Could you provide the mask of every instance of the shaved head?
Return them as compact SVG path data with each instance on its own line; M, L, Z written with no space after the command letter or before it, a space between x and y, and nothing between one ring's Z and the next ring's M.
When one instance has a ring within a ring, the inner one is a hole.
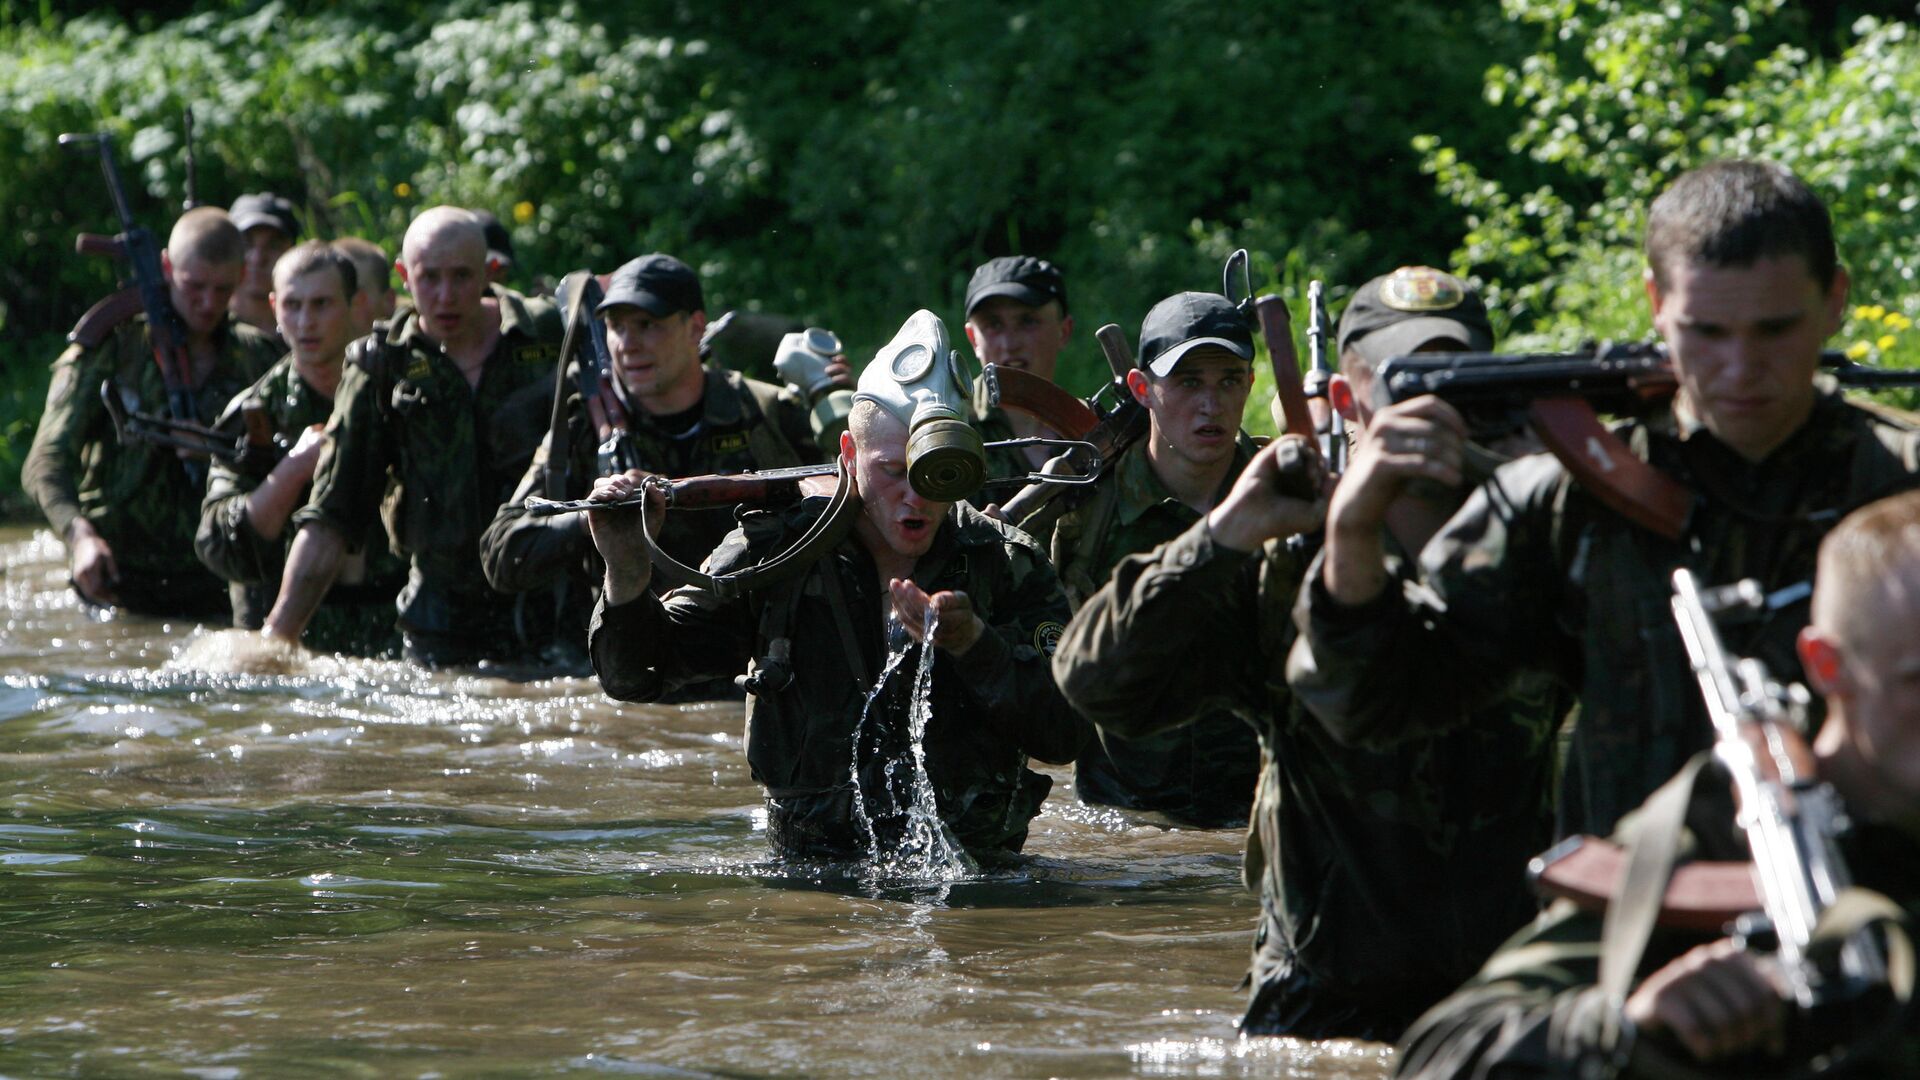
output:
M470 250L475 261L484 265L487 251L484 227L479 218L467 209L442 205L423 211L411 223L403 240L401 260L406 264L412 265L429 249L442 250L450 254L464 254Z
M1889 612L1920 613L1920 490L1883 499L1851 513L1823 540L1818 553L1817 583L1812 608L1812 624L1852 648L1885 635Z
M238 264L245 260L247 249L246 241L225 210L208 206L189 210L177 220L169 236L167 250L170 259L177 264L191 261L214 265Z

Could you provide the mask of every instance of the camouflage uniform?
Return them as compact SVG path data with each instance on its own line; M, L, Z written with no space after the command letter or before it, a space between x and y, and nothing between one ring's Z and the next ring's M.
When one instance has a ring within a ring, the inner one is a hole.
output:
M1254 728L1229 711L1216 710L1182 727L1132 739L1105 732L1076 761L1075 786L1083 802L1165 812L1178 821L1212 827L1246 823L1261 767L1259 740ZM1083 501L1055 522L1051 554L1071 603L1080 607L1106 582L1115 564L1126 555L1147 552L1185 531L1202 516L1172 495L1154 470L1142 443L1121 455ZM1241 436L1225 486L1229 487L1255 451L1250 441Z
M867 549L851 537L793 581L725 602L693 589L674 590L664 600L650 593L618 607L597 607L590 639L594 666L607 693L620 700L653 700L677 684L762 668L773 639L791 641L793 678L787 686L749 697L746 750L752 774L767 790L770 843L781 856L842 859L863 857L869 846L857 816L851 772L858 736L859 795L876 831L884 838L904 824L908 767L907 714L918 646L893 668L862 724L863 709L889 655L881 621L890 604ZM1046 656L1068 612L1052 568L1029 538L961 504L953 505L913 577L926 591L965 590L989 629L963 657L938 651L934 663L924 757L941 818L970 852L1018 851L1051 783L1025 767L1028 757L1062 764L1078 753L1088 730L1055 689ZM816 497L782 513L751 512L709 559L715 574L749 565L790 543L826 504Z
M1579 691L1580 713L1561 780L1559 832L1603 834L1711 740L1711 729L1670 610L1671 570L1684 565L1712 585L1756 577L1768 592L1811 582L1818 542L1847 510L1912 485L1920 460L1920 431L1844 402L1827 383L1807 422L1762 462L1752 464L1697 425L1683 430L1671 414L1620 425L1633 452L1698 493L1683 541L1667 541L1603 507L1546 454L1523 458L1502 467L1428 544L1422 556L1422 588L1392 589L1360 609L1336 606L1314 573L1299 616L1304 632L1289 672L1295 692L1341 740L1377 746L1444 723L1501 688L1518 672L1542 672ZM1809 618L1805 592L1797 599L1724 634L1730 652L1756 657L1788 681L1801 679L1794 640Z
M452 360L421 330L415 313L351 346L329 426L332 445L318 465L309 504L294 516L295 526L322 520L346 538L365 537L384 507L395 548L411 558L407 583L398 598L399 622L409 655L432 665L468 664L484 659L532 659L551 641L551 614L517 605L489 588L479 562L479 538L523 474L548 427L561 328L560 315L551 303L494 286L501 322L498 342L484 363L478 387L471 387Z
M707 368L699 421L683 434L668 433L645 411L629 409L627 431L614 436L624 441L628 459L651 472L673 477L787 467L823 461L810 430L808 408L792 392L727 370ZM598 438L576 388L567 398L564 428L550 432L510 500L500 506L482 540L481 556L489 582L498 590L520 593L571 578L597 592L602 571L582 514L540 518L527 516L523 503L528 494L568 501L585 497L602 471L598 458ZM695 566L734 528L734 516L726 508L673 511L658 543L678 561ZM566 385L577 388L576 361L569 364ZM558 476L552 461L557 453L566 457Z
M194 546L204 564L228 581L234 626L259 630L278 595L286 554L297 531L289 524L276 539L268 540L256 530L245 512L249 494L265 479L216 460L211 467ZM399 639L393 623L393 600L406 575L406 563L391 552L377 523L352 546L365 560L354 582L336 581L303 635L303 642L315 650L363 655L398 655ZM274 433L292 445L309 426L328 421L334 403L300 377L290 353L229 403L214 427L238 439L244 432L244 410L262 408Z
M1298 707L1280 676L1293 628L1288 616L1308 557L1303 545L1272 543L1254 556L1219 548L1203 519L1156 551L1122 558L1109 582L1075 616L1054 659L1062 692L1090 721L1128 737L1150 734L1220 709L1232 711L1258 730L1264 760L1242 870L1247 886L1261 893L1262 917L1254 942L1250 1001L1241 1029L1249 1034L1388 1039L1455 986L1536 909L1523 882L1526 859L1547 840L1552 720L1565 704L1543 685L1530 687L1475 717L1458 735L1414 741L1381 753L1342 747Z
M175 451L143 443L121 446L99 392L105 379L114 378L129 409L167 417L167 393L147 335L144 316L117 325L96 349L71 344L55 363L46 407L22 471L22 486L38 503L56 534L66 541L76 517L89 520L112 550L120 579L116 588L126 609L140 613L224 619L228 613L223 584L194 557L194 534L202 491L190 482ZM193 396L198 417L208 418L272 364L275 354L257 329L228 319L216 333L219 361Z
M1633 1056L1633 1045L1618 1045L1610 1009L1598 987L1603 917L1562 899L1500 949L1473 980L1419 1019L1409 1031L1399 1054L1397 1076L1439 1080L1456 1077L1626 1077L1671 1075L1646 1068L1645 1056ZM1842 853L1859 886L1881 893L1905 910L1907 933L1913 934L1920 911L1920 847L1912 836L1883 825L1866 825L1842 837ZM1910 1011L1894 1035L1844 1075L1868 1077L1910 1076L1920 1057L1920 1026ZM1719 825L1702 825L1703 800L1696 800L1688 815L1696 829L1683 844L1701 858L1746 859L1745 844L1734 836L1724 806L1714 808ZM1637 968L1636 983L1693 947L1713 940L1711 936L1674 929L1656 929ZM1703 1074L1733 1078L1779 1074L1780 1063L1741 1058L1712 1068L1695 1065ZM1671 1059L1689 1061L1679 1047L1663 1048ZM1878 1013L1864 1012L1861 1020L1869 1026L1882 1018Z

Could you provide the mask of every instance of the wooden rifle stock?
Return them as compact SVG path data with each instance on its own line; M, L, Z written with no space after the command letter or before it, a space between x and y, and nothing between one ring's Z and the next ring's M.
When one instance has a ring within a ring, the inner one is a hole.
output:
M1126 383L1127 372L1133 370L1134 362L1125 333L1117 324L1108 323L1096 330L1095 336L1113 373L1117 399L1112 411L1092 427L1072 437L1091 443L1099 454L1103 469L1146 432L1147 423L1146 411L1133 397ZM1025 487L1000 508L1006 519L1017 527L1025 527L1039 520L1039 515L1050 507L1066 488L1054 483L1033 483ZM1063 454L1047 462L1041 471L1051 474L1080 471L1073 466L1070 454Z
M1762 904L1750 863L1740 862L1691 862L1674 869L1660 907L1659 926L1717 935L1741 915L1761 910ZM1627 854L1616 842L1593 836L1573 836L1530 861L1527 871L1536 891L1547 897L1568 899L1586 911L1604 912L1626 868Z
M1256 300L1254 306L1260 329L1269 351L1277 398L1281 405L1287 434L1303 435L1311 440L1315 433L1315 426L1308 404L1298 364L1297 351L1291 336L1290 315L1283 299L1276 295L1267 295Z

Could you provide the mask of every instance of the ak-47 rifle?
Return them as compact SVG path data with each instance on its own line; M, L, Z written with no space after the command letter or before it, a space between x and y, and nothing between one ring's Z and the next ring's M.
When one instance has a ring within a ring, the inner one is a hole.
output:
M1322 282L1316 279L1310 282L1308 292L1309 319L1307 333L1309 349L1309 369L1302 384L1325 464L1330 474L1337 476L1345 472L1347 448L1344 417L1331 403L1329 388L1334 370L1328 359L1327 341L1329 324Z
M201 424L194 400L186 327L173 307L161 266L159 247L152 233L135 220L116 166L110 133L61 134L58 141L63 146L97 153L122 231L113 237L82 233L76 240L76 251L85 254L111 255L128 261L135 284L123 292L136 291L148 322L147 333L166 390L169 416L173 422L197 426ZM205 486L205 463L192 457L182 457L182 465L196 489ZM110 302L104 301L94 308L102 311ZM77 340L78 328L69 340Z
M1059 483L1036 483L1022 489L1000 509L1008 521L1020 529L1033 530L1046 518L1054 518L1065 512L1073 500L1061 501L1060 496L1071 489L1064 478L1075 477L1089 484L1097 480L1106 467L1148 431L1148 415L1126 385L1127 374L1135 365L1125 333L1116 323L1101 326L1095 334L1113 375L1110 386L1115 404L1102 415L1094 410L1100 394L1085 403L1045 380L1016 369L1001 370L990 364L984 373L992 400L1006 409L1027 412L1058 432L1090 446L1091 453L1067 452L1045 463L1042 475L1063 478Z
M1467 422L1469 439L1482 445L1530 429L1582 485L1618 513L1660 535L1676 540L1684 531L1694 498L1687 488L1638 458L1600 422L1598 414L1637 415L1671 398L1679 385L1663 343L1600 346L1587 353L1537 354L1422 354L1392 358L1380 367L1374 384L1381 406L1432 393L1453 404ZM1870 389L1920 385L1920 372L1872 368L1850 362L1841 353L1823 352L1820 365L1844 387Z
M195 152L194 131L195 122L192 105L184 106L183 121L185 164L185 197L183 203L183 210L192 210L200 205L197 195L197 164Z
M265 409L254 403L241 410L244 429L237 437L196 423L175 420L130 410L121 396L116 380L110 376L101 383L100 394L121 446L140 443L187 452L196 456L216 459L249 476L264 477L290 450L286 437L275 432Z
M604 282L589 270L579 270L564 277L556 291L556 300L565 313L566 327L562 344L562 365L577 358L574 368L577 392L585 405L597 445L596 462L597 476L607 476L640 467L623 436L627 430L628 412L616 384L604 321L595 312L604 297ZM551 473L556 483L562 478L557 470ZM557 396L556 411L564 403Z

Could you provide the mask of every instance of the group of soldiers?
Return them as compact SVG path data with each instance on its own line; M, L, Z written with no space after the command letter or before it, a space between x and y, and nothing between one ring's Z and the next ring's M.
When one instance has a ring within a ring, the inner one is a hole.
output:
M601 386L559 306L498 284L511 244L472 211L439 206L413 220L396 264L410 301L396 310L383 255L363 242L302 242L286 201L263 195L182 216L166 244L168 289L187 333L197 404L228 434L263 409L288 452L266 472L216 462L200 491L173 450L116 441L101 387L138 412L165 400L137 317L61 355L24 479L69 550L74 588L89 606L232 620L277 641L404 656L428 665L553 661L580 647L609 696L638 701L747 691L747 761L766 794L769 843L789 859L861 859L923 827L914 783L922 762L943 833L982 866L1017 854L1053 782L1029 763L1073 764L1077 796L1205 828L1249 821L1244 878L1261 899L1244 1033L1401 1040L1400 1072L1416 1076L1655 1075L1683 1066L1737 1077L1823 1053L1880 1076L1920 1061L1901 980L1842 1035L1793 1019L1778 966L1743 936L1656 927L1625 979L1603 980L1604 916L1565 898L1541 911L1526 866L1559 838L1633 831L1637 808L1714 741L1669 605L1676 568L1716 585L1754 578L1767 599L1756 619L1728 630L1730 648L1816 690L1813 755L1853 822L1844 844L1857 879L1910 915L1920 895L1920 493L1920 430L1899 414L1848 400L1817 369L1849 296L1826 208L1804 182L1773 163L1729 160L1684 173L1648 208L1646 293L1679 388L1671 403L1613 426L1630 451L1690 493L1684 528L1665 536L1596 497L1559 456L1473 447L1460 412L1435 395L1391 402L1375 376L1395 356L1494 349L1486 308L1466 281L1430 267L1404 267L1361 284L1340 316L1325 402L1348 422L1350 464L1336 477L1306 432L1259 444L1240 429L1257 357L1247 306L1215 293L1180 292L1147 311L1123 389L1146 413L1146 433L1017 529L997 501L939 491L928 478L960 423L992 441L972 452L1002 498L1050 466L1046 422L1002 405L960 370L942 320L920 311L859 372L834 355L816 386L777 386L701 361L708 316L698 276L675 257L650 253L619 267L577 317L603 326L611 370ZM1024 254L987 261L967 284L963 334L983 367L1049 380L1075 329L1060 268ZM799 499L718 509L674 505L659 478L834 463ZM1731 798L1705 784L1684 819L1686 853L1741 858ZM914 658L931 655L930 712L914 711ZM531 497L592 502L586 513L536 515ZM850 398L834 424L822 393Z

